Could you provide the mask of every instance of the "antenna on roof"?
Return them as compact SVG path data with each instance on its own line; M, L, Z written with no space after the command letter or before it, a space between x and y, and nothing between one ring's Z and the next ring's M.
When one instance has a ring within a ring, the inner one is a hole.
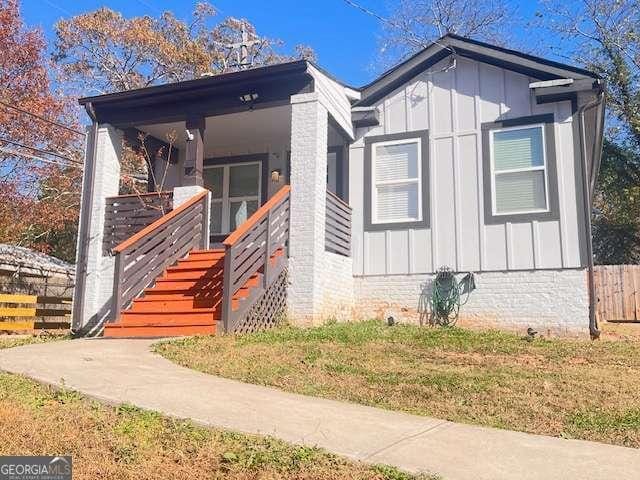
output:
M250 58L249 53L250 49L255 45L260 45L260 49L264 43L264 40L256 36L254 39L250 39L246 26L246 22L242 21L241 26L241 41L234 43L225 45L225 47L229 49L230 56L235 52L236 60L236 64L239 69L247 69L253 67L253 62L256 56L256 52Z

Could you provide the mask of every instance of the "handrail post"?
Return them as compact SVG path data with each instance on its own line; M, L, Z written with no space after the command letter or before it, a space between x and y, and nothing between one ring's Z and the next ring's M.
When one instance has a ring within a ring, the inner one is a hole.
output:
M209 228L210 202L209 198L211 194L208 194L203 197L202 218L201 243L201 247L204 251L209 248Z
M265 244L265 254L263 272L263 288L265 289L268 287L269 283L270 257L271 257L271 231L272 209L270 209L267 213L266 237Z
M233 312L232 309L232 299L233 293L231 290L231 275L233 267L232 261L233 251L233 246L226 246L225 250L223 274L223 290L221 306L221 322L223 333L227 333L230 331Z
M118 252L115 256L113 293L112 304L112 314L110 317L110 322L115 322L119 319L122 308L122 285L121 276L123 272L124 252Z

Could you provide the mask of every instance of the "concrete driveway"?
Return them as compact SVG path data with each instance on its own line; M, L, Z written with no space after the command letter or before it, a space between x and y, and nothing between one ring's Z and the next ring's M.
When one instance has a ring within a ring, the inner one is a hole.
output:
M96 399L115 404L125 402L180 418L189 418L200 424L256 434L270 435L292 443L317 446L340 455L367 462L389 464L411 472L439 473L445 480L498 480L502 479L537 480L561 479L566 480L640 479L640 450L583 441L570 440L461 424L352 404L304 396L202 374L176 365L149 351L153 341L92 339L56 342L0 350L0 369L28 376L38 381L77 390Z

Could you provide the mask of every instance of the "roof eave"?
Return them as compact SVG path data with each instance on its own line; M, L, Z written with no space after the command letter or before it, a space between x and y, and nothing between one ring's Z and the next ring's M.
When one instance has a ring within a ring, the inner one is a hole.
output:
M356 105L370 105L397 88L407 81L443 59L453 54L474 59L486 63L492 64L536 78L544 80L567 77L601 79L598 75L592 72L538 57L451 34L442 37L427 47L400 64L382 74L379 78L362 88L362 99Z
M234 72L178 82L141 88L95 96L83 97L78 100L80 105L99 105L103 104L157 97L180 93L180 94L245 82L275 77L284 75L307 72L308 64L307 60L299 60L290 62Z

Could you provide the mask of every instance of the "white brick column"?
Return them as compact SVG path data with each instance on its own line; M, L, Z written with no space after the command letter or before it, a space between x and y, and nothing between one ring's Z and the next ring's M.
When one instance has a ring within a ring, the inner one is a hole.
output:
M113 286L114 258L103 254L103 238L105 215L105 198L119 194L120 160L122 148L122 133L112 126L104 124L97 127L95 149L93 138L89 139L85 156L85 168L83 176L83 187L78 238L76 284L72 322L74 331L84 335L90 335L97 332L104 320L110 313ZM91 128L89 135L94 132Z
M191 185L187 186L173 187L173 207L174 209L183 204L193 197L206 189L203 187L195 185ZM208 192L204 215L205 220L203 232L204 240L203 249L209 249L210 243L210 226L211 192Z
M288 296L289 319L296 324L313 324L322 320L323 285L325 220L327 157L328 110L319 102L317 93L298 94L291 97L292 111L291 124L291 160L290 255L289 265L290 285Z

